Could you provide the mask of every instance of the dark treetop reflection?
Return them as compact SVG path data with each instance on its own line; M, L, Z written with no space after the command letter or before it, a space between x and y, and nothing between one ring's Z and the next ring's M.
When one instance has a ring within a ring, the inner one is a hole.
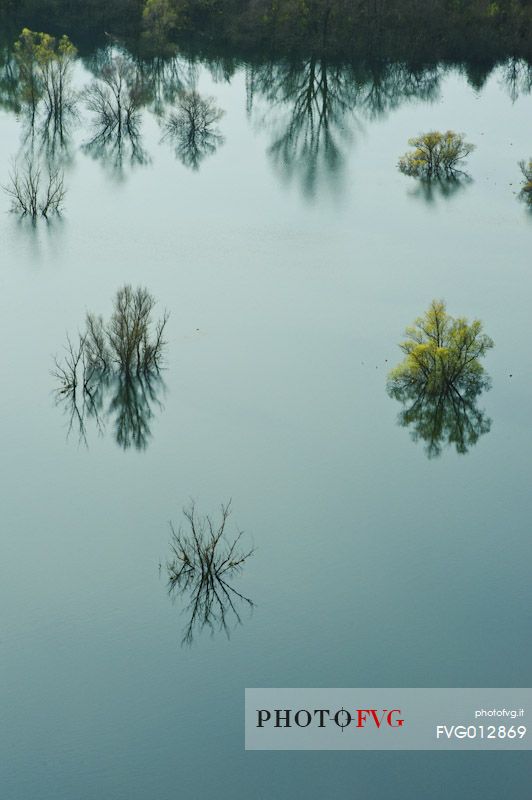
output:
M376 71L329 63L326 59L313 57L303 62L278 62L252 67L247 76L248 109L251 114L257 98L266 100L267 108L260 121L273 129L273 140L268 151L276 166L289 178L299 178L305 195L314 196L322 175L337 185L341 177L346 149L351 141L356 111L370 118L378 117L400 104L402 99L414 97L429 99L438 91L439 70L414 71L401 64L391 65Z
M333 178L338 177L344 157L343 148L351 139L346 117L355 104L356 86L342 67L331 67L324 61L313 58L301 64L274 63L252 69L248 76L248 107L251 112L256 92L263 96L269 105L264 119L268 118L275 134L269 152L274 162L288 178L299 177L305 193L311 196L315 194L321 170Z
M253 553L253 549L243 551L238 548L243 532L239 531L234 539L228 540L225 533L226 524L231 511L231 501L221 506L221 521L215 524L209 516L199 517L193 503L182 511L187 522L186 531L180 526L176 532L171 522L172 537L171 542L172 557L166 564L169 594L174 600L178 596L184 600L184 612L187 618L182 644L192 644L195 633L207 628L212 634L217 630L222 630L229 638L231 626L242 623L239 607L243 605L251 609L254 605L252 601L237 591L228 581L242 570L244 564Z
M165 140L170 141L174 144L176 157L186 166L198 171L201 161L208 155L213 154L224 141L216 125L223 115L223 111L216 106L213 97L202 98L196 90L189 92L185 91L180 93L176 109L170 112L164 119Z
M140 128L141 124L141 109L146 100L145 87L141 74L131 59L124 55L105 51L102 56L102 62L97 65L97 77L84 92L85 103L92 115L93 125L93 135L84 145L85 152L109 165L117 174L121 174L124 163L137 164L146 164L149 159L142 143Z
M116 442L125 450L133 446L139 450L145 449L151 436L150 423L154 415L153 406L163 407L158 397L164 389L160 367L165 344L163 336L168 314L154 324L151 316L155 301L146 289L125 286L116 293L113 315L108 323L104 323L103 318L87 313L85 330L75 343L68 339L65 358L61 361L56 359L53 374L57 378L56 399L65 409L69 419L68 433L77 428L80 440L87 444L87 421L93 419L99 432L103 434L106 416L113 419Z
M490 385L490 380L479 361L493 345L492 340L483 333L480 321L476 320L470 324L463 318L454 319L446 313L445 304L440 301L433 301L426 314L406 330L407 339L400 346L407 358L390 373L387 392L405 406L399 417L399 425L410 427L413 441L421 439L426 443L426 452L429 458L440 456L444 445L454 445L458 453L466 453L479 437L490 431L491 421L477 406L477 399Z

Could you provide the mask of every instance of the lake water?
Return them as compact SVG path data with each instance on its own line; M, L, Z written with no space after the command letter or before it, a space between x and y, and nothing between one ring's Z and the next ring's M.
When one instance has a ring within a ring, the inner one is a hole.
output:
M526 797L530 787L530 761L526 753L245 753L243 723L245 686L526 686L530 684L532 376L530 325L532 215L519 199L519 160L531 157L532 97L524 91L512 96L502 66L476 89L458 69L392 79L376 99L350 75L328 75L336 99L319 142L297 97L306 72L288 78L284 69L238 66L232 75L180 61L179 78L224 109L215 149L194 169L181 162L164 136L153 103L141 111L142 163L131 164L126 150L122 166L83 147L92 135L87 110L73 127L70 155L64 162L67 195L63 217L34 225L9 212L8 197L0 197L0 296L2 336L3 413L0 418L2 554L1 607L2 797L8 800L226 798L459 798ZM168 311L166 363L145 449L118 445L112 414L101 432L89 421L85 445L54 396L53 360L92 310L109 316L116 290L124 284L145 285ZM435 459L396 422L401 407L386 392L386 372L399 361L402 332L435 298L445 298L450 313L480 318L496 345L485 361L494 385L479 401L492 426L465 455L448 446ZM232 583L255 607L241 606L242 625L231 625L231 635L198 630L191 645L182 644L187 598L168 595L165 565L170 556L170 519L177 526L191 497L204 515L232 497L231 533L238 526L255 552ZM464 131L477 148L467 162L471 181L432 196L395 166L411 135L433 129ZM24 118L0 112L1 182L7 182L10 159L21 152ZM92 80L89 61L75 66L78 88Z

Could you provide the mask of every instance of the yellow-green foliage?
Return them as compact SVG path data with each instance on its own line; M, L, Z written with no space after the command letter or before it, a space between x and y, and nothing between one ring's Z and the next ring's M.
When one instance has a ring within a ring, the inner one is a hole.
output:
M399 345L406 358L389 374L389 389L393 394L395 388L409 385L422 388L427 394L440 394L450 388L459 389L462 384L481 381L485 369L479 361L493 345L493 340L482 332L482 323L478 320L473 320L470 324L465 317L454 318L447 313L445 303L434 299L424 316L416 319L414 325L406 329L406 340Z
M390 372L387 389L390 396L402 403L403 407L398 420L400 425L409 428L413 439L425 441L427 456L431 458L439 456L444 445L454 445L458 453L464 453L490 430L491 421L477 405L477 400L483 390L489 388L490 381L479 360L493 345L493 341L482 332L482 324L478 319L470 323L464 318L454 318L449 315L443 302L434 300L425 314L406 330L406 340L399 345L405 354L405 360Z
M49 34L41 32L34 32L27 28L24 28L14 46L14 52L19 71L23 99L35 112L38 102L43 98L49 114L59 115L64 110L67 103L71 104L72 98L69 97L69 82L71 66L78 52L68 37L64 35L58 40Z
M442 133L438 131L433 131L415 136L409 140L409 145L415 148L412 152L407 153L401 157L398 164L399 168L403 173L411 176L428 178L451 177L457 173L460 164L474 149L474 145L465 141L465 135L449 131Z
M524 177L524 180L521 192L525 200L532 206L532 158L528 163L528 165L525 161L521 161L519 164Z
M51 62L74 58L77 53L76 48L70 40L68 36L64 35L58 40L49 34L41 32L34 32L27 28L24 28L14 46L15 56L20 68L36 66L44 69Z
M178 14L174 4L169 0L147 0L143 12L143 21L145 29L150 35L163 40L177 28L178 24Z

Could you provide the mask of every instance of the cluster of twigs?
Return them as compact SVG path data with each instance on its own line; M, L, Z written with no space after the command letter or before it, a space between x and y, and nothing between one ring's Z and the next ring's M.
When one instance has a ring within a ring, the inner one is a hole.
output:
M254 550L243 551L238 548L244 532L240 531L233 540L227 540L225 533L226 524L231 511L231 501L221 507L221 520L216 525L209 516L198 516L193 502L183 512L187 525L185 530L180 526L177 531L170 522L172 534L171 544L172 558L167 562L168 584L169 594L189 595L189 601L186 610L188 621L184 632L183 643L191 644L195 631L207 627L212 633L217 629L222 630L229 636L231 619L238 624L242 622L238 607L241 602L252 608L254 604L251 600L240 593L229 584L228 579L240 571Z

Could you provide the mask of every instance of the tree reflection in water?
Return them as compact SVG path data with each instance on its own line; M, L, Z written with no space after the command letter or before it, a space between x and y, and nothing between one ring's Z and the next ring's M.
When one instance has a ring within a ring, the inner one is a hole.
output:
M177 532L171 522L171 557L166 565L169 593L173 600L180 598L184 603L183 612L187 619L182 640L183 644L192 644L195 634L207 628L213 635L216 630L222 631L229 637L232 626L242 624L241 607L253 608L253 602L234 588L229 581L239 572L255 550L240 550L240 544L243 532L239 531L234 539L228 539L225 531L228 518L231 512L231 502L221 506L221 519L217 524L208 516L202 517L197 514L194 503L182 510L187 523L185 530L181 525Z
M0 49L0 107L21 115L26 127L25 138L46 157L48 164L69 161L71 133L81 98L89 116L91 125L81 149L110 168L114 176L124 176L127 166L149 164L150 158L142 139L143 112L151 112L164 130L164 138L173 143L177 157L188 167L197 170L205 158L216 151L224 140L216 126L220 112L210 98L201 98L196 89L202 65L209 71L215 81L229 81L241 62L235 55L222 58L175 55L169 58L166 47L146 58L129 50L117 40L82 60L94 77L81 92L73 92L71 79L76 59L75 47L64 37L57 40L30 32L22 41L34 45L43 36L53 42L39 72L23 59L26 51L11 45ZM347 154L357 128L366 120L378 119L407 102L418 100L428 103L437 99L441 80L452 69L444 63L430 63L420 67L403 60L367 59L338 64L318 51L305 58L250 63L246 68L247 107L257 123L270 129L269 157L284 179L296 181L309 198L315 195L321 183L327 182L336 190L341 188ZM514 57L499 62L499 78L513 100L532 89L532 66L522 59ZM488 60L484 66L471 62L458 68L473 86L482 87L493 68ZM437 194L448 197L468 182L464 180L450 185L419 186L416 195L431 202Z
M446 201L450 199L462 191L473 182L469 174L465 173L461 173L449 177L441 178L422 178L417 180L412 188L408 188L408 195L414 198L423 200L427 204L432 205L439 199Z
M259 115L260 123L273 128L273 139L268 152L274 163L288 179L298 178L306 196L314 196L322 178L339 187L347 149L353 140L352 128L361 125L361 117L372 119L381 117L407 100L415 98L426 101L434 99L438 94L441 69L437 67L420 71L399 63L369 68L358 65L348 66L329 63L325 58L312 57L305 61L298 63L282 61L250 68L247 75L248 113L263 99L267 109Z
M432 458L440 456L444 446L455 446L457 453L464 454L491 428L491 420L476 406L481 393L490 388L491 382L479 360L493 345L492 340L483 333L480 321L476 320L469 324L463 317L455 319L449 316L442 301L433 301L425 315L406 331L408 339L400 345L406 356L405 360L390 373L387 389L390 396L402 403L404 407L397 420L401 426L410 428L413 441L425 441L427 457Z
M266 112L260 116L260 124L266 124L273 129L273 139L268 152L274 163L288 179L297 178L301 183L304 193L311 198L315 194L322 175L336 183L341 176L345 148L352 138L348 117L355 105L357 88L351 79L350 71L340 66L330 66L325 60L314 57L303 63L277 62L250 69L247 76L248 112L252 111L257 95L266 101Z
M426 387L417 387L412 384L395 385L390 391L390 396L402 403L405 407L399 414L398 421L401 426L410 428L413 441L424 440L426 453L429 458L440 457L445 445L454 445L458 453L465 454L478 440L484 434L490 431L491 421L477 405L477 400L482 392L489 387L489 381L470 376L461 380L458 388L453 385L442 387L439 393L428 392Z
M122 175L125 164L140 165L148 163L149 157L142 143L141 130L141 110L146 100L146 87L142 76L132 59L125 55L105 51L96 66L96 78L85 90L83 94L86 106L92 116L93 135L83 146L84 151L109 166L118 175Z
M164 139L173 143L176 157L186 166L198 171L201 162L206 156L214 154L224 140L218 129L217 124L224 112L216 106L213 98L200 96L197 91L193 91L180 93L176 108L164 117Z

